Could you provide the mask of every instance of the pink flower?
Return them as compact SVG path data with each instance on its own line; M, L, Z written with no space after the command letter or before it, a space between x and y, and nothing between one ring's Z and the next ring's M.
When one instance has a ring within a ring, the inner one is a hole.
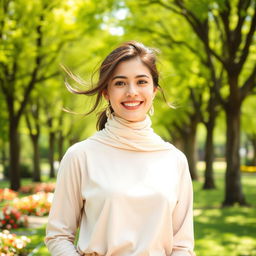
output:
M7 229L11 229L12 226L9 224L7 224L6 227Z

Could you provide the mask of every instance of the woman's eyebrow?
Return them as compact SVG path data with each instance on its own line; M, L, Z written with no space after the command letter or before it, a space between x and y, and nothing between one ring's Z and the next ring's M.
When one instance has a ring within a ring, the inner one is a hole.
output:
M126 78L128 77L119 75L114 77L110 80L119 79L121 78L122 79L128 79Z
M126 76L118 75L114 77L110 80L114 81L112 80L116 79L127 79L127 77ZM149 78L147 75L143 74L139 75L138 74L135 78L145 77Z
M142 75L137 75L136 78L145 77L149 78L149 76L144 74L140 74Z

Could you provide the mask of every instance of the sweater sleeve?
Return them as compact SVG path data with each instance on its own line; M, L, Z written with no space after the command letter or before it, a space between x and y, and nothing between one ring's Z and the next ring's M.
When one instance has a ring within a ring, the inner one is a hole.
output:
M74 151L71 147L66 153L61 161L58 173L55 191L46 229L45 243L52 256L76 256L80 255L75 247L74 242L78 226L80 221L83 205L83 201L81 191L81 165L79 161L79 152Z
M178 201L174 210L173 215L173 250L171 256L195 256L194 250L194 241L193 218L193 191L191 178L186 157L182 153L182 159L180 165L181 173L178 191Z

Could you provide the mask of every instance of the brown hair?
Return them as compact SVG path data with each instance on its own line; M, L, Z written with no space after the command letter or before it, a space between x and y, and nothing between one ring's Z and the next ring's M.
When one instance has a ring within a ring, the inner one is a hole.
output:
M75 89L66 81L65 83L69 91L76 94L92 95L96 95L96 99L94 104L90 111L85 115L87 115L95 111L99 105L102 99L102 95L103 91L107 88L109 80L113 74L118 64L123 61L138 57L142 62L146 66L147 66L152 76L153 82L155 87L159 87L158 80L159 80L159 76L156 65L156 51L143 45L143 44L136 41L130 41L124 43L111 52L104 60L101 65L99 69L99 78L97 83L95 87L91 89L83 91L79 91ZM97 125L97 130L102 130L105 126L107 119L106 113L106 109L100 113L98 118ZM63 69L67 72L70 77L80 84L83 82L80 79L74 75L66 68L62 66ZM110 105L111 112L114 112ZM163 96L165 100L165 96L163 95Z

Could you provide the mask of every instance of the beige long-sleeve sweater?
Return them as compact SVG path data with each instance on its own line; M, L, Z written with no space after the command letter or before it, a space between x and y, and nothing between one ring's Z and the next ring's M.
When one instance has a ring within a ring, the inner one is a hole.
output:
M131 123L120 118L114 117L106 123L106 128L88 139L72 146L66 153L61 162L59 170L54 198L48 221L45 243L53 256L99 255L112 256L189 256L194 255L193 219L192 206L193 196L192 185L187 163L185 156L172 145L163 141L151 128L151 122L148 116L143 122ZM80 226L79 238L76 246L74 245L75 235Z

